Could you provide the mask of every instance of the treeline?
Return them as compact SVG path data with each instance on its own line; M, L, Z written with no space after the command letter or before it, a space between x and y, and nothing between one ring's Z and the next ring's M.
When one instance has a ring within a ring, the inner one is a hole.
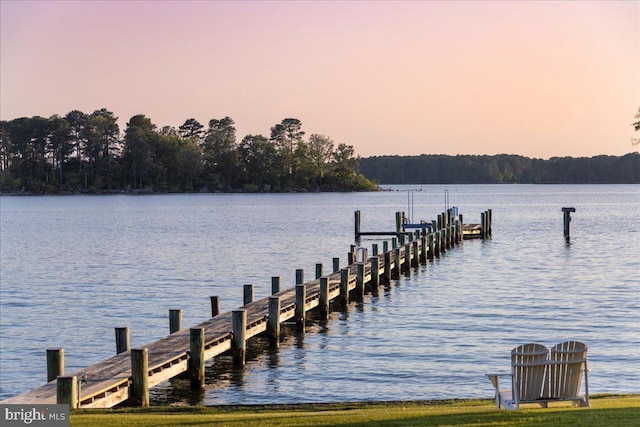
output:
M299 191L346 191L375 190L378 186L357 172L360 159L349 144L336 144L326 135L312 134L305 140L300 120L288 118L270 128L270 136L247 135L238 143L234 121L229 117L209 120L208 128L191 117L178 128L167 126L159 128L145 115L132 116L122 134L113 112L101 108L90 114L75 110L63 116L19 118L0 122L0 191L36 193L115 192L272 192Z
M534 159L516 155L458 155L384 156L363 158L360 163L360 172L369 178L384 184L463 184L482 183L486 184L503 183L532 183L536 184L551 183L573 184L582 183L609 183L613 184L640 183L640 154L636 152L621 156L597 156L589 158L555 157L548 160Z

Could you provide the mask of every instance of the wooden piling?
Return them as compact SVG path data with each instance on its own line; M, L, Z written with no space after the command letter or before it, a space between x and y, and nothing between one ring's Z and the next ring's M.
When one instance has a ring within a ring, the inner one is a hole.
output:
M323 264L321 263L316 263L315 274L315 278L318 279L322 276L323 276Z
M269 340L271 347L277 348L279 346L280 330L280 314L281 306L280 297L276 296L270 296L268 306L268 317L267 332Z
M394 251L394 263L395 267L392 278L398 278L402 271L401 256L401 252L400 248L395 248Z
M169 309L169 325L170 335L182 329L182 309Z
M77 385L78 381L76 376L60 376L57 378L56 391L56 404L68 404L71 409L78 408L78 390Z
M218 316L220 313L220 301L219 296L210 296L211 308L211 316L212 318Z
M247 305L253 302L254 298L254 289L253 284L245 284L243 287L243 305Z
M402 212L396 212L395 216L396 220L396 233L400 234L403 230L403 221L404 213Z
M428 249L427 240L428 240L427 236L423 235L420 239L421 250L420 263L426 264L428 257Z
M130 347L130 334L129 327L115 327L116 354L119 354L128 351Z
M372 256L378 256L379 254L379 247L377 243L373 243L375 244L372 244Z
M305 308L306 298L306 286L303 284L297 284L295 288L295 320L298 331L304 332L305 320L306 312Z
M335 257L332 259L333 265L333 272L335 273L339 271L340 269L340 259L339 257Z
M389 250L389 241L385 240L384 242L383 240L383 253L387 253Z
M296 281L296 285L303 284L304 282L304 270L302 269L296 269Z
M379 273L379 266L380 260L379 256L375 256L371 258L370 257L371 269L371 286L374 290L378 288L380 282Z
M349 304L349 290L348 288L350 276L350 271L347 267L340 270L341 275L340 290L340 295L341 299L345 304Z
M131 363L132 381L129 389L131 402L136 406L149 407L149 401L148 360L148 349L146 348L131 349Z
M427 235L428 245L428 249L427 256L429 260L433 260L434 259L435 249L434 234L435 233L431 232Z
M487 229L486 218L486 214L485 212L481 212L481 238L484 239L487 237Z
M488 209L487 211L488 215L488 224L489 236L493 235L492 234L492 209ZM575 209L574 210L575 212Z
M281 289L281 278L277 276L273 276L271 279L271 283L272 287L271 293L274 294L279 293Z
M355 213L355 221L354 219L355 228L354 232L355 240L358 241L360 240L360 226L361 214L360 210L356 210Z
M356 266L356 292L358 296L363 296L364 294L364 274L365 266L363 262L359 262Z
M232 310L232 334L233 338L232 342L233 362L235 366L242 366L245 364L246 344L247 310Z
M205 328L190 328L190 348L189 373L191 385L191 389L200 389L204 387L205 383Z
M570 242L570 232L571 212L576 212L575 208L571 207L564 207L561 209L564 215L564 235L566 242Z
M322 318L327 319L329 311L329 283L327 277L321 277L320 280L319 304L319 308Z
M64 376L64 348L56 348L54 349L46 349L47 367L47 382L53 381L60 376Z

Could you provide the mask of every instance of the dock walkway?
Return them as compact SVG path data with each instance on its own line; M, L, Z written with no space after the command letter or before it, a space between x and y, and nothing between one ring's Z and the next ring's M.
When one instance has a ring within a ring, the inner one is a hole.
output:
M148 405L148 390L155 385L178 376L191 378L193 385L204 385L204 361L231 351L234 355L234 363L244 364L244 351L247 339L266 332L278 342L280 323L295 319L298 325L304 327L305 312L318 308L326 314L331 301L339 299L347 303L351 292L365 293L367 289L377 288L382 281L396 277L412 268L425 263L463 241L463 227L461 223L453 221L443 221L441 228L427 233L418 231L403 234L384 243L384 250L379 253L377 243L372 246L373 256L367 257L368 249L351 247L347 267L339 269L334 261L334 272L269 296L246 304L237 310L219 314L190 328L183 328L159 340L137 349L128 349L108 359L72 373L59 376L43 386L3 401L2 404L44 404L69 403L71 407L90 408L109 408L125 402L132 404Z

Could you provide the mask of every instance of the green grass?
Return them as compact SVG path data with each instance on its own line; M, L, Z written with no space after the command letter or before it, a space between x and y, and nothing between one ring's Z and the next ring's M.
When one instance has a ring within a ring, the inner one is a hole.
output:
M538 426L590 426L623 427L640 426L640 395L609 396L605 395L591 398L591 408L573 408L570 403L553 403L547 409L534 405L526 405L518 411L497 410L493 401L485 400L430 401L420 402L351 403L286 405L205 407L199 406L133 408L110 410L84 410L74 411L71 416L71 426L111 427L124 426L226 426L371 426L519 426L523 427Z

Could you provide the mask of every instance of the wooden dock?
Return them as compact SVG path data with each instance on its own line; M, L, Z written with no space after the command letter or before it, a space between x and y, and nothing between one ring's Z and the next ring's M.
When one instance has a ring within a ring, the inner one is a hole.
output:
M463 227L460 221L436 221L435 227L426 233L421 230L401 233L380 245L372 244L370 257L367 248L357 248L354 244L348 254L348 266L339 268L339 258L334 258L332 273L323 276L321 263L316 266L316 279L304 283L302 270L296 271L296 287L280 291L279 278L272 278L272 296L253 301L253 290L245 288L245 304L237 310L219 314L214 305L218 305L217 297L212 297L212 318L190 328L175 327L176 331L165 337L140 348L128 349L128 327L125 336L116 334L119 354L81 370L68 374L64 373L64 351L51 351L52 360L47 360L49 383L4 401L3 404L68 404L73 408L110 408L122 403L144 406L149 405L149 388L177 376L189 378L194 389L204 386L204 362L231 351L235 364L243 366L247 342L251 337L267 333L273 346L278 346L281 323L294 319L300 330L304 330L305 317L308 310L317 309L326 317L330 302L336 300L348 304L351 294L357 293L361 295L387 281L440 255L463 241Z

